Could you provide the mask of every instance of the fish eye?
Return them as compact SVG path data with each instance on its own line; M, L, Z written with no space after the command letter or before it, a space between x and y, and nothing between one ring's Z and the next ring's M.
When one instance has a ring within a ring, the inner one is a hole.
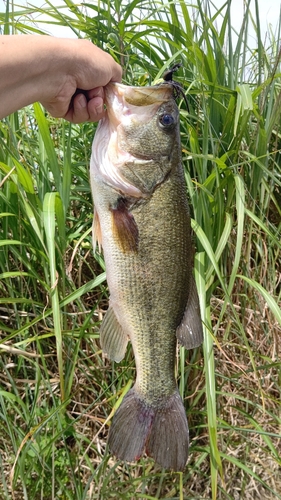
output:
M166 128L170 128L175 125L175 120L173 115L168 113L165 113L161 115L159 119L161 125Z

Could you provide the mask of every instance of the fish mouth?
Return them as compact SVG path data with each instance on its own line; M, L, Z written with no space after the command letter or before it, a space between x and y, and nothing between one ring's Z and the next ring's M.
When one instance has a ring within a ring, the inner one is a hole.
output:
M127 104L135 106L146 106L155 104L159 105L169 100L173 94L174 90L173 85L166 82L158 85L153 86L139 87L133 87L122 84L115 82L110 82L105 88L105 102L109 104L109 105L113 105L114 98L127 103Z
M143 87L133 87L115 82L110 82L105 88L105 103L109 120L114 127L118 127L119 123L125 124L126 121L136 117L138 123L145 123L149 118L155 114L157 110L163 103L168 101L173 97L174 93L173 84L165 83L159 85Z

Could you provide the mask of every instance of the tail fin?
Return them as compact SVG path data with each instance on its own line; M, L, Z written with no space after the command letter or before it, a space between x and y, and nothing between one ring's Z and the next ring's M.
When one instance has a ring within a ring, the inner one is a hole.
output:
M158 405L148 406L144 400L139 397L134 387L128 393L114 416L110 430L108 444L112 453L120 459L126 461L130 462L138 460L144 451L155 460L158 464L167 469L176 471L180 471L184 469L188 457L189 435L187 419L182 401L178 392L176 392Z

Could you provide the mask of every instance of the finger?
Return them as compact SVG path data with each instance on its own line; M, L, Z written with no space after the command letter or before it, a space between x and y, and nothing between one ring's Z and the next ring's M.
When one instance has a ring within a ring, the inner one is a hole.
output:
M104 88L102 87L98 87L91 89L87 91L88 100L89 99L91 99L95 97L102 97L100 98L104 99Z
M72 100L72 106L69 110L64 116L65 119L74 123L81 123L87 121L95 122L101 119L104 115L104 102L102 97L98 96L94 97L88 101L84 94L79 94Z
M88 105L89 121L94 122L95 122L103 118L104 114L105 114L104 103L103 99L99 96L97 96L89 100Z
M121 83L122 79L122 67L118 64L116 62L116 67L115 65L112 72L112 76L111 80L112 82L116 82Z
M90 117L88 111L88 105L86 96L81 93L76 95L72 101L71 106L68 111L64 116L65 119L73 123L80 123L88 121Z

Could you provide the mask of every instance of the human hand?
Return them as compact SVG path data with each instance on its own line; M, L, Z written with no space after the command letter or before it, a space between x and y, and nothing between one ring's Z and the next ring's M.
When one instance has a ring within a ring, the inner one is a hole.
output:
M67 45L64 52L64 59L67 63L63 66L60 84L56 90L55 96L41 102L53 117L62 117L71 122L78 123L86 121L97 121L103 117L104 113L104 92L103 87L111 81L121 82L122 72L121 67L117 64L111 56L90 42L86 40L62 40L63 44L66 41ZM57 75L52 75L56 77L52 81L57 82Z

